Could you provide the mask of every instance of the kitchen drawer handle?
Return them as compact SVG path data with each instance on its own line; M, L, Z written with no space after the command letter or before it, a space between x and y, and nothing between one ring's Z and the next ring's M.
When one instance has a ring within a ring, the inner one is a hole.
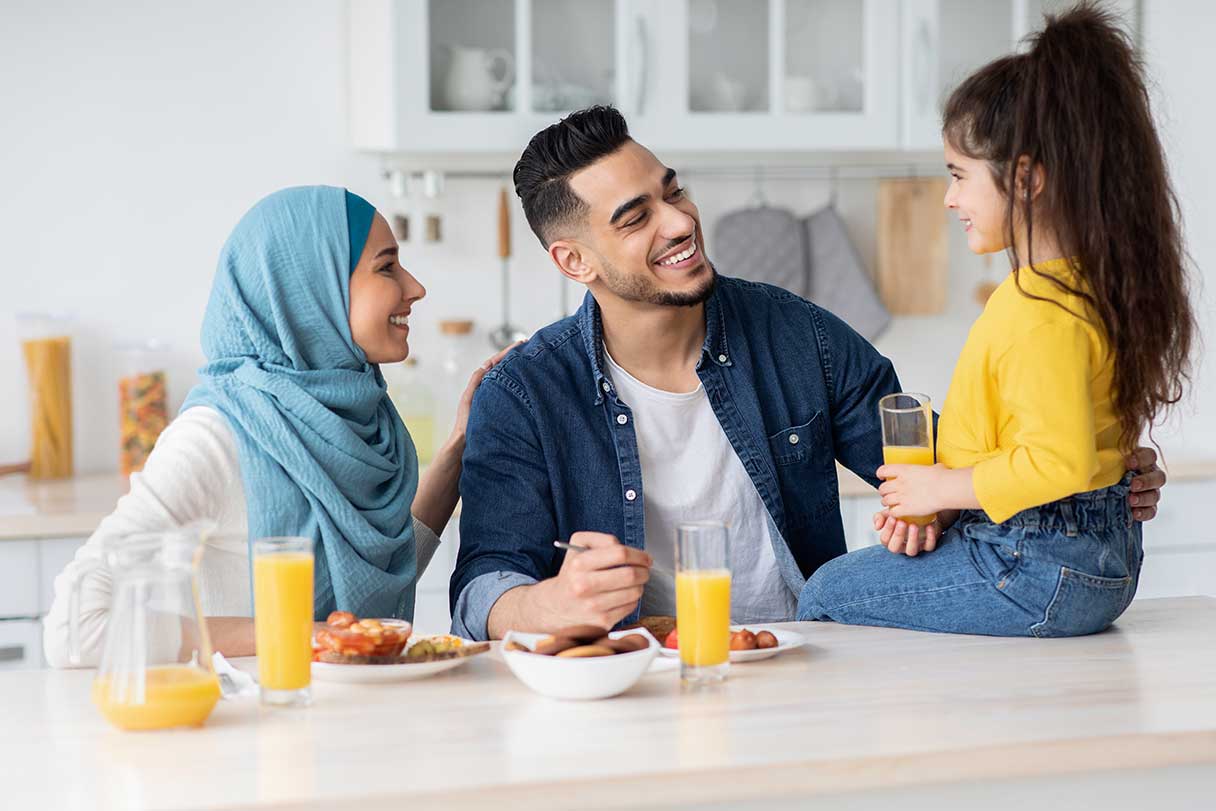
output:
M0 664L23 661L26 657L26 649L24 645L0 646Z

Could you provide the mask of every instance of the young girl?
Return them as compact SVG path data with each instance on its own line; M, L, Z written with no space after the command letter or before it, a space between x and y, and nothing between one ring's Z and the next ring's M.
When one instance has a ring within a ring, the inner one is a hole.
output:
M316 557L314 615L322 620L335 608L366 616L412 617L415 582L428 563L456 503L468 409L474 389L499 355L475 371L461 400L454 430L420 482L413 443L387 394L379 364L401 362L409 353L407 318L426 290L398 261L397 243L384 219L365 200L337 187L298 187L275 192L255 205L239 222L223 248L203 323L202 344L208 359L180 414L160 437L141 474L132 475L131 489L55 581L55 601L45 622L44 647L52 666L67 665L71 584L81 576L81 664L97 663L109 617L112 574L104 563L103 546L133 533L173 530L200 521L211 525L199 577L200 598L214 648L230 656L254 654L248 541L264 536L311 536Z
M799 618L950 632L1001 635L1066 636L1101 632L1127 608L1135 592L1142 559L1141 528L1130 513L1125 454L1165 407L1179 401L1188 375L1194 320L1188 299L1177 207L1153 124L1141 67L1126 37L1105 13L1086 4L1049 22L1027 53L999 58L955 89L945 108L943 132L946 165L953 179L944 203L961 221L973 253L1008 252L1014 271L992 295L962 350L938 427L937 466L886 465L877 471L883 503L895 518L938 513L944 525L957 518L931 555L903 556L875 546L839 558L818 569L800 595Z

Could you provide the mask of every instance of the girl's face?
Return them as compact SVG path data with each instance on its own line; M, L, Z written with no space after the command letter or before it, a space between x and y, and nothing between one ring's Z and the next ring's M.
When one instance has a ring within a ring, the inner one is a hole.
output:
M1004 251L1008 245L1008 202L1006 194L997 187L987 161L968 157L954 150L949 143L945 141L944 150L947 168L952 178L944 199L944 205L958 216L966 232L969 250L977 254L988 254Z
M361 257L350 279L350 326L353 339L364 352L369 363L379 364L400 362L409 355L407 319L414 304L425 296L426 289L399 264L397 242L384 218L377 213L374 217Z

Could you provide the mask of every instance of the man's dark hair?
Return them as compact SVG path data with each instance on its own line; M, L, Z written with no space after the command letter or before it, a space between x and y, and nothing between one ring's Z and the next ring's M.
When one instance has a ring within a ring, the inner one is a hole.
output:
M568 181L570 176L617 150L630 139L626 121L619 111L609 106L595 106L573 113L536 134L531 140L514 168L513 181L530 226L546 249L556 237L557 227L568 225L586 217L588 206L570 187Z

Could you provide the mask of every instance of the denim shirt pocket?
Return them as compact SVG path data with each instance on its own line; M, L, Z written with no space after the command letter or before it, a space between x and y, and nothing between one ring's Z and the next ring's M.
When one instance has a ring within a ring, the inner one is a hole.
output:
M838 500L832 449L826 437L825 420L821 412L816 412L808 422L781 431L768 437L771 455L775 464L788 527L799 527L835 508Z

